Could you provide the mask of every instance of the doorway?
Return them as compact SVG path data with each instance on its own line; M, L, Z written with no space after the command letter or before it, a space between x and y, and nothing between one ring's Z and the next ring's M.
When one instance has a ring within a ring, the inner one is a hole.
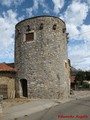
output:
M21 79L20 82L21 82L22 94L24 97L28 97L27 90L27 80L25 79Z

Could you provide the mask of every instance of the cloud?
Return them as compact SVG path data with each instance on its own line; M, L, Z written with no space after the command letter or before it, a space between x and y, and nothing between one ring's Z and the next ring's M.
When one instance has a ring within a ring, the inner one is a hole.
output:
M37 12L39 3L39 0L34 0L33 2L33 6L29 8L26 8L26 12L30 17L33 16L33 12Z
M68 8L67 13L66 11L65 16L66 20L69 20L66 22L71 23L75 25L78 26L82 24L83 24L84 20L85 20L88 13L88 6L84 3L77 2L73 2Z
M26 8L26 12L29 17L33 16L33 8Z
M25 1L23 0L1 0L1 4L6 6L9 7L13 4L15 5L19 5Z
M90 9L90 0L86 0L87 3Z
M69 32L69 37L70 39L74 39L74 40L79 38L80 31L78 30L76 25L72 24L69 23L68 25L68 23L66 24L67 32Z
M0 59L5 61L9 61L9 60L14 58L14 38L15 30L15 26L18 21L17 17L17 13L11 10L6 11L8 12L3 12L1 16L0 17Z
M47 6L45 2L45 0L34 0L33 2L33 6L29 8L26 8L26 12L29 17L34 16L37 12L38 14L39 5L42 6L43 10L43 13L45 13L49 14L49 11Z
M80 3L79 1L77 2L78 1L73 1L68 7L64 14L65 15L60 15L61 18L66 22L67 26L67 30L70 30L68 31L70 34L70 36L72 36L76 34L79 34L79 31L78 26L80 29L81 25L85 22L84 21L86 18L88 14L88 9L89 11L88 5L85 3Z
M61 18L65 21L67 28L67 32L69 32L69 39L70 43L72 41L76 41L76 42L72 42L72 44L69 44L68 47L68 55L71 61L72 65L73 66L78 69L80 68L81 69L86 70L90 70L90 46L89 48L90 44L90 33L89 35L90 29L90 25L85 25L85 22L84 22L88 15L89 9L89 3L85 2L81 2L81 0L74 0L76 1L71 1L73 2L69 5L64 13L65 14L61 14L60 17ZM77 42L78 41L84 41L82 42Z
M56 14L60 13L60 9L64 6L64 0L52 0L52 1L54 5L54 11Z
M75 35L72 37L70 37L74 39L74 42L72 42L73 43L68 46L69 51L68 49L68 55L71 61L72 65L73 66L78 69L86 70L90 70L90 33L89 35L90 29L90 25L84 25L84 23L81 27L80 32L79 30L80 34L76 35ZM70 43L72 40L71 38L71 41L69 37L69 39ZM79 42L76 41L83 41L78 43Z
M90 42L88 46L88 43L84 44L79 44L71 46L70 45L68 49L69 57L71 61L72 66L73 66L78 69L89 70L90 70L90 51L89 53L90 49L90 46L89 48Z
M86 32L90 31L90 27L89 25L85 25L85 24L84 22L87 17L89 10L88 4L87 4L84 2L80 2L80 0L74 0L76 1L71 1L73 2L69 5L64 13L65 14L61 14L60 17L61 18L65 21L67 28L67 32L69 32L69 34L70 40L74 39L75 40L82 40L82 39L86 40L88 39L89 41L90 36L88 33L86 38L86 36L85 32Z
M90 33L89 35L90 31L90 25L85 25L84 23L81 27L80 34L81 32L81 37L86 43L87 41L90 42Z

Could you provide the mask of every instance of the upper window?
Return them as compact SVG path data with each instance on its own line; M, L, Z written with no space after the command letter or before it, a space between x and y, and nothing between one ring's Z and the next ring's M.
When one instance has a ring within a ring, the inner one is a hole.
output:
M54 24L53 26L53 30L56 30L57 24Z
M33 41L34 39L34 32L29 32L31 33L26 33L26 39L25 37L26 41Z
M67 68L67 62L65 62L65 68Z

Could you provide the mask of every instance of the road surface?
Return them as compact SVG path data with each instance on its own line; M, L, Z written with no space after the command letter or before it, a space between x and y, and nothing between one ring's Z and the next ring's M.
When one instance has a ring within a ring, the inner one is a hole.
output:
M16 119L19 120L90 120L90 97L86 97L88 98L78 99L80 100L75 100L62 104L60 104L56 106L54 106L50 108L40 112L38 112L29 116L30 115L25 115L24 117Z

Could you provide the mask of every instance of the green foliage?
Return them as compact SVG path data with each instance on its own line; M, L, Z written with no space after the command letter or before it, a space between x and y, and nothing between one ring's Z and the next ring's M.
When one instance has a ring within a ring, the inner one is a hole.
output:
M89 88L90 85L87 83L83 83L83 88Z
M79 71L76 75L76 79L77 81L90 80L90 72L88 71Z
M71 76L75 76L76 85L76 89L77 88L81 89L86 88L84 89L89 88L90 90L90 83L87 82L90 81L90 71L84 71L80 69L78 69L78 70L71 66L70 72Z
M83 74L85 74L86 80L90 80L90 72L88 71L87 71Z
M85 80L85 75L83 71L79 71L76 75L76 81L79 81L81 85L83 84L83 80Z
M76 77L77 78L75 78L78 84L76 85L81 87L84 88L90 88L90 85L89 84L84 82L86 79L86 81L90 81L90 71L81 71L81 70L77 72Z

